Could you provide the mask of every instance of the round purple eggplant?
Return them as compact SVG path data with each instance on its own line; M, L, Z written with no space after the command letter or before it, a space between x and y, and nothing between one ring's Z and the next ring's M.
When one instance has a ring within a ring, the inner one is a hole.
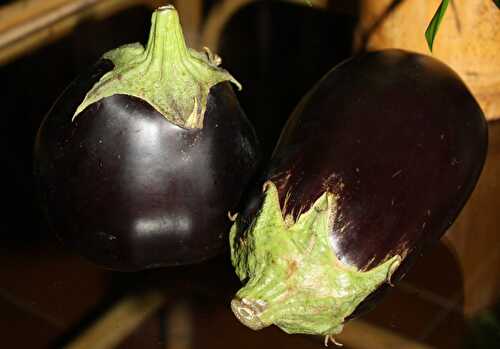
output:
M456 217L474 188L483 166L487 147L487 125L480 107L459 77L448 67L434 58L397 49L369 53L347 60L327 73L299 103L283 130L270 162L256 187L252 190L232 228L230 237L232 262L238 276L246 285L238 291L231 304L234 313L242 323L255 330L274 324L287 332L324 335L327 340L341 331L343 324L391 283L401 279L417 256L428 246L436 243Z
M208 50L202 53L186 48L177 12L172 6L162 6L153 13L149 39L146 48L139 44L125 45L107 53L88 71L71 84L56 102L40 126L35 145L35 168L41 202L51 227L66 244L97 265L116 270L131 271L154 267L195 263L216 255L226 248L230 222L227 212L235 209L245 186L257 168L259 153L256 135L240 106L229 82L239 85L229 73L219 67L220 59Z

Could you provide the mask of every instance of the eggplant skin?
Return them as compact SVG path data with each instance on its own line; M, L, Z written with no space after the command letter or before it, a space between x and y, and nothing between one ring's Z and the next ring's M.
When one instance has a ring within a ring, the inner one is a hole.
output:
M243 190L256 169L259 161L258 143L254 130L241 109L229 82L220 83L211 88L208 98L203 129L186 129L173 124L146 102L138 98L127 95L112 95L90 105L72 121L73 114L89 89L107 72L114 68L109 60L101 60L66 89L43 121L35 143L35 174L41 203L51 227L66 244L97 265L114 270L132 271L155 267L196 263L216 255L226 249L228 231L231 224L227 214L236 208Z
M446 65L431 57L400 50L387 50L366 53L343 62L325 75L303 98L287 122L260 183L249 197L241 219L248 225L258 213L262 196L261 184L271 180L278 189L283 216L289 215L296 219L301 212L306 212L326 190L337 197L338 205L331 231L331 247L340 261L363 271L372 269L392 256L399 255L405 259L393 276L393 281L400 279L406 272L414 259L427 246L436 242L456 218L474 188L483 166L487 148L487 125L480 107L460 78Z

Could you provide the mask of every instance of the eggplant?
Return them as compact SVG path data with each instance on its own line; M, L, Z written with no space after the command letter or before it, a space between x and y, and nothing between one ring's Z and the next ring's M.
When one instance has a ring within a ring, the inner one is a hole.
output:
M198 52L186 47L178 14L173 6L167 5L154 10L148 43L145 48L140 43L125 45L108 52L87 72L78 77L61 95L42 122L35 141L35 175L41 204L50 226L65 244L98 266L119 271L133 271L155 267L196 263L212 257L227 249L227 236L231 223L227 212L235 209L246 185L257 168L260 154L255 132L240 106L229 82L240 85L228 72L219 67L220 58L208 50Z
M487 124L479 105L459 77L446 65L431 57L400 50L387 50L366 53L343 62L327 73L301 100L285 125L271 158L255 187L251 189L230 233L232 263L240 280L245 283L230 303L234 314L245 325L255 330L274 324L288 333L324 335L326 343L342 330L343 324L368 305L376 302L388 287L402 278L419 255L438 240L452 223L470 195L482 170L487 148Z

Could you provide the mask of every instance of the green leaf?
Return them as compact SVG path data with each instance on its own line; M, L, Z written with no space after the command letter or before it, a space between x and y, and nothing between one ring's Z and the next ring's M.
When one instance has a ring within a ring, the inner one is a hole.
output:
M449 3L449 0L442 0L441 3L433 17L426 30L425 35L430 51L432 52L433 45L434 41L436 35ZM495 0L498 1L500 0Z
M493 1L498 8L500 9L500 0L493 0Z

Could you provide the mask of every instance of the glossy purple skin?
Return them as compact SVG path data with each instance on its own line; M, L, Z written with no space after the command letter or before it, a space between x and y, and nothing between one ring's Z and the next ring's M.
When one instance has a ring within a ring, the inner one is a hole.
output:
M393 279L398 279L406 272L412 259L427 245L436 242L455 219L474 187L482 169L487 147L487 125L480 107L457 75L449 68L433 58L398 50L388 50L369 53L347 61L330 71L302 100L287 122L262 181L271 180L277 185L284 215L291 214L296 218L299 213L308 210L313 202L325 191L333 192L338 198L338 209L331 233L332 248L341 261L363 270L369 270L396 253L406 258ZM261 199L260 183L249 201L243 216L248 223L257 210Z
M118 270L131 271L154 267L195 263L211 257L226 249L228 231L231 224L227 212L235 209L243 190L256 168L258 160L258 146L255 134L239 105L229 83L222 83L213 87L209 94L203 128L198 130L185 129L171 123L142 99L125 95L115 95L90 105L72 122L73 113L85 94L104 73L112 68L110 61L101 61L87 74L80 78L64 92L41 125L35 147L35 165L41 199L51 226L63 241L91 261L103 267Z

